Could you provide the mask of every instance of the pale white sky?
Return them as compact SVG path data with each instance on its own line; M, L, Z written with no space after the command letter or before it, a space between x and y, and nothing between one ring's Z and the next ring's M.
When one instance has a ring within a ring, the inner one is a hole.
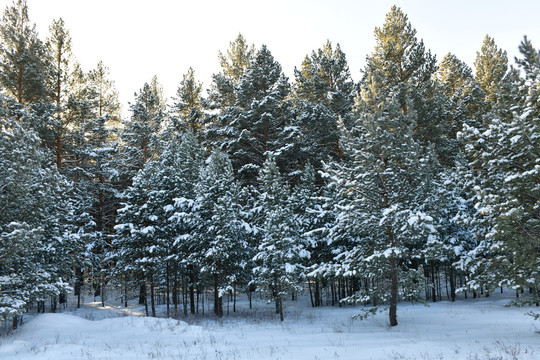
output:
M257 47L266 44L287 75L293 80L293 68L299 66L306 54L321 47L327 39L340 44L348 59L353 79L358 82L366 55L372 51L374 44L373 30L384 23L385 15L393 4L399 5L408 16L419 37L440 60L449 50L471 66L486 34L494 37L499 47L506 50L512 62L523 35L528 35L536 48L540 48L540 0L455 0L451 1L431 0L388 1L384 0L363 1L359 0L266 0L192 0L186 1L146 0L28 0L31 21L36 23L41 38L46 38L51 20L62 17L71 33L74 53L85 70L92 69L101 59L110 69L112 78L116 84L125 113L134 93L155 74L163 85L165 94L169 98L175 95L177 87L190 65L194 68L198 79L208 88L212 74L220 70L217 55L219 50L224 51L240 32ZM1 12L12 0L0 0Z

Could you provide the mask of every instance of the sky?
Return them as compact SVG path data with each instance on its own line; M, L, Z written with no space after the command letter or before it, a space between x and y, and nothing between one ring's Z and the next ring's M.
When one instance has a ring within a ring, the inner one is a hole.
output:
M498 46L507 51L511 60L518 54L517 47L526 34L536 48L540 48L540 0L455 0L451 1L431 0L388 1L384 0L266 0L191 0L187 1L145 0L28 0L30 20L35 23L40 36L43 40L53 19L63 18L71 34L73 51L84 70L91 70L101 60L109 67L119 93L124 115L128 115L128 102L132 101L135 93L156 74L163 87L165 95L171 99L184 75L191 66L206 90L209 86L212 74L219 72L218 51L224 52L239 33L258 48L265 44L282 66L285 74L294 81L294 68L299 66L306 55L323 46L327 40L340 44L347 57L353 80L358 81L367 56L374 47L374 28L383 25L386 14L395 3L406 13L419 38L440 60L449 51L471 66L486 34L494 38ZM0 0L0 8L4 9L12 0Z

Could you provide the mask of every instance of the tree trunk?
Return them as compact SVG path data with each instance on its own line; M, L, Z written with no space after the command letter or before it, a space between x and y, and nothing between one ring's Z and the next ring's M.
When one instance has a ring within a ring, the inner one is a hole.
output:
M171 317L170 316L170 276L169 267L169 263L167 260L166 265L166 304L167 318Z
M143 300L143 301L145 308L145 315L148 316L149 316L148 302L147 299L146 283L144 281L143 284L141 286L140 290L142 290ZM141 300L140 298L139 300Z
M435 302L437 301L436 286L435 267L434 263L432 262L431 266L431 270L432 288L432 301Z
M318 279L315 279L315 307L321 306L320 295L320 290L319 283Z
M233 287L233 312L236 313L236 284L234 284Z
M219 293L219 274L215 273L214 276L214 314L220 318L223 316L223 309L222 298Z
M105 282L103 273L100 277L101 285L101 299L102 307L105 307Z
M195 306L194 287L195 277L194 272L193 265L188 266L189 282L189 288L190 306L190 310L191 314L195 314Z
M315 307L315 303L314 302L312 289L311 285L311 281L308 279L308 285L310 297L312 307Z
M391 268L391 288L390 307L389 312L390 326L394 326L398 325L397 318L397 312L398 290L398 275L397 262L395 258L391 256L390 260Z
M155 299L154 292L154 286L153 273L150 278L150 289L151 303L152 317L156 317Z
M83 274L82 270L78 267L76 267L75 270L75 275L76 279L75 286L75 295L77 295L77 308L80 308L81 304L81 297L83 282Z
M176 264L174 267L174 271L173 290L173 301L175 312L175 316L178 316L178 291L178 270Z
M188 285L187 283L188 281L184 275L183 278L183 282L182 280L183 285L182 290L182 296L183 310L184 316L187 316L188 314L188 306L187 308L188 300Z
M127 309L128 305L128 291L127 276L124 275L124 305Z
M278 312L280 316L280 321L284 321L283 306L282 295L281 286L279 282L278 283L279 279L276 275L275 281L276 279L275 285L277 294L276 303L276 304L278 308Z
M62 138L60 132L56 137L56 161L57 169L59 169L59 171L62 167ZM58 131L61 132L61 129Z
M454 270L453 266L450 266L450 273L449 275L450 279L450 283L451 301L454 302L455 302L456 298L456 281L455 277Z
M146 302L146 286L144 282L140 285L139 290L139 305L145 304Z
M24 65L20 64L18 69L17 88L17 99L20 104L23 104L23 66Z

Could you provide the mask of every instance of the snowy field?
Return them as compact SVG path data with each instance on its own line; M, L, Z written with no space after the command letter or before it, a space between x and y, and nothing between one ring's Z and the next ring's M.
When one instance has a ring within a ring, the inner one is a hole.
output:
M133 305L127 309L111 306L100 308L100 303L86 303L82 309L55 314L42 314L34 317L26 316L25 324L13 334L0 340L0 359L10 360L23 359L86 359L90 360L121 359L222 359L226 360L253 359L433 359L540 359L540 322L525 314L534 308L509 308L504 306L509 300L499 293L489 298L460 300L455 303L446 302L432 303L427 307L420 305L400 304L398 308L398 327L390 328L386 312L364 320L351 320L352 315L358 313L359 308L349 307L340 308L332 307L311 308L305 297L296 303L286 302L285 320L282 324L272 311L272 306L259 302L254 310L248 310L246 302L241 302L237 313L217 320L210 316L189 317L183 321L161 318L148 318L140 316L142 309Z

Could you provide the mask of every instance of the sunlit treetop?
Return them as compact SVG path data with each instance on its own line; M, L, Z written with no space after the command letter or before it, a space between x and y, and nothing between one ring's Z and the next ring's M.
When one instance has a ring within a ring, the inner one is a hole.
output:
M497 100L497 93L500 88L501 82L506 74L508 69L508 60L506 51L498 48L494 39L487 35L485 36L481 49L477 54L474 64L476 69L476 73L475 75L482 89L486 94L486 100L495 103Z
M249 45L244 37L240 33L237 38L232 42L231 41L225 55L220 51L218 56L223 73L226 77L234 83L238 83L248 67L251 61L256 56L256 51L254 45Z
M422 73L426 76L431 76L435 68L435 57L428 51L426 52L423 42L416 39L416 31L411 25L406 14L398 6L393 6L390 11L386 16L385 22L382 27L376 27L374 32L376 41L375 49L372 54L367 57L366 73L376 72L380 76L385 79L385 83L390 86L400 83L406 82L413 78L421 77ZM417 81L422 81L422 78L418 78Z

